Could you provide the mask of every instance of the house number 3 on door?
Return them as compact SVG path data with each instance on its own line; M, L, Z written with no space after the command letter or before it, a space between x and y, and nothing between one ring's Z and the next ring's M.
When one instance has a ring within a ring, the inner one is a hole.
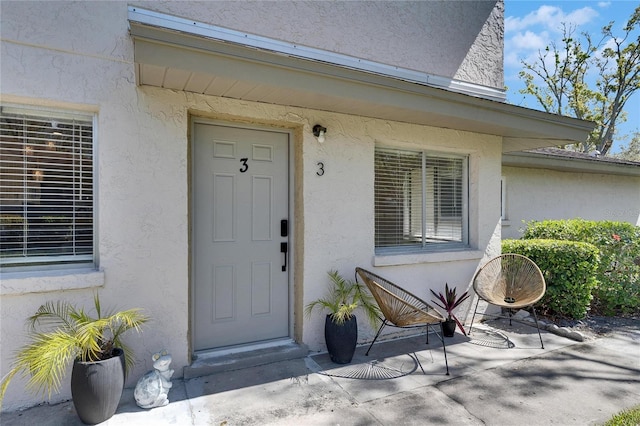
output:
M242 165L242 167L238 170L242 173L245 173L248 169L248 158L241 158L240 161Z

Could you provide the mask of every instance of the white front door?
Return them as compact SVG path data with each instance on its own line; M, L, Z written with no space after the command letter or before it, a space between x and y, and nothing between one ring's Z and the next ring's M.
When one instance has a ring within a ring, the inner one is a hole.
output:
M194 350L201 350L285 337L289 336L289 272L288 249L289 177L288 168L289 134L280 132L240 128L195 122L193 134L194 212L193 242L194 246L193 268Z

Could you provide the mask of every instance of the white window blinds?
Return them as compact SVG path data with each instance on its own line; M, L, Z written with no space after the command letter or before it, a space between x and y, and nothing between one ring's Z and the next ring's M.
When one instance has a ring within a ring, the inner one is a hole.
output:
M435 155L425 152L376 147L375 156L375 244L377 253L431 249L467 245L467 157L456 157L441 155Z
M3 106L0 112L0 266L79 262L93 262L94 241L93 115L60 113L52 111L22 109Z

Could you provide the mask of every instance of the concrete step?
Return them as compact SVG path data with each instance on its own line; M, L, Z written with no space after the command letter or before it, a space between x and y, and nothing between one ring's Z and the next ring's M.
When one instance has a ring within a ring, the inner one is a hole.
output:
M309 351L306 345L296 343L290 340L271 342L264 344L259 344L229 348L218 350L205 351L196 353L196 357L191 365L184 367L183 373L184 379L188 379L223 372L237 370L271 363L306 357Z

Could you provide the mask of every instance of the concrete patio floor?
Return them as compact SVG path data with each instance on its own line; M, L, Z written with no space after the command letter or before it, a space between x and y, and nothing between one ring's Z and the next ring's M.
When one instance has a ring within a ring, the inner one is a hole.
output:
M468 338L456 332L455 337L446 339L450 376L445 375L444 354L439 340L432 335L428 346L423 335L375 344L368 358L364 353L368 346L359 347L351 364L339 365L332 363L326 353L312 353L306 357L188 379L174 379L167 406L146 410L136 407L132 389L125 389L117 414L101 425L411 425L440 424L463 425L599 425L621 410L640 404L640 327L623 327L607 336L584 342L576 342L565 337L542 331L545 348L541 349L536 329L527 325L513 325L493 321L483 325ZM0 416L1 425L82 425L70 401L61 404L39 406L23 411L4 413Z

